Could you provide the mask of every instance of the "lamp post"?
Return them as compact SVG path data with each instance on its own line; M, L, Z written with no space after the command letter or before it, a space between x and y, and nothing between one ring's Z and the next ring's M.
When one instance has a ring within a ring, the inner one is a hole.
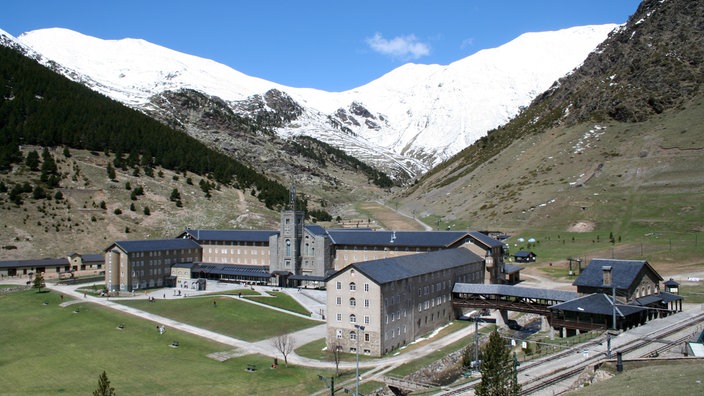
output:
M473 317L475 324L475 344L474 365L477 370L478 370L479 366L478 355L478 350L479 346L478 339L478 333L479 313L476 313Z
M357 336L356 358L356 365L355 396L359 396L359 354L360 336L362 331L364 331L365 327L360 325L354 325L354 326L357 331L356 338Z

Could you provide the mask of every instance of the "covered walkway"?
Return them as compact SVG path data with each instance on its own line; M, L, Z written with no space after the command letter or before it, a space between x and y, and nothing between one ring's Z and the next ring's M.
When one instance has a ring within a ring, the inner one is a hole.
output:
M457 310L462 308L485 309L496 309L537 314L547 316L551 313L548 307L578 298L577 292L521 287L497 284L479 284L457 283L453 289L453 305Z

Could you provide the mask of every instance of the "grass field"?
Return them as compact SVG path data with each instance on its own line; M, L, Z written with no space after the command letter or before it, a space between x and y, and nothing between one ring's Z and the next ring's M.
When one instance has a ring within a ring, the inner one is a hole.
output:
M311 313L306 308L302 306L295 300L293 298L282 292L273 292L268 292L272 297L257 296L255 295L247 296L248 299L264 304L304 315L308 315Z
M276 395L309 394L324 387L317 374L329 376L334 372L293 366L271 369L272 358L250 355L219 362L206 356L211 353L228 350L232 347L173 330L163 336L158 333L151 322L89 303L78 303L61 309L59 294L52 292L39 293L32 290L0 295L0 393L8 395L89 394L97 387L98 376L104 369L119 395ZM250 373L245 370L248 364L256 364L257 371ZM168 347L173 340L179 341L179 348ZM117 328L119 323L125 323L124 331ZM260 309L255 313L260 317L266 310ZM80 308L80 313L74 313L75 308ZM173 310L180 310L180 306L174 306ZM250 325L241 327L266 327Z
M667 361L660 364L650 364L646 366L630 369L626 367L623 372L617 374L610 379L593 384L578 391L569 393L571 395L608 396L616 394L620 396L638 396L655 394L688 395L704 395L704 361L699 359L676 362Z
M195 326L239 339L252 342L261 340L311 327L320 324L314 321L272 310L262 308L236 298L219 296L200 297L171 300L159 300L155 302L150 302L146 300L124 300L119 302L125 305ZM217 307L212 306L214 300ZM273 325L261 325L267 323Z

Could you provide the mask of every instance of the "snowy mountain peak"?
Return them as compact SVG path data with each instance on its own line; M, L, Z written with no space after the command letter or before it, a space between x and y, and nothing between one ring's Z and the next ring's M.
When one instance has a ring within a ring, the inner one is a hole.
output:
M276 112L266 106L252 106L271 92L279 92L296 104L287 103L285 109L296 109L292 114L279 117L282 121L273 128L282 136L308 135L338 147L365 161L376 164L393 173L403 172L412 178L453 155L514 116L535 97L550 87L553 82L578 66L617 25L610 24L578 27L551 32L527 33L500 47L484 50L448 65L406 64L361 87L338 93L289 87L246 75L220 63L164 48L140 39L102 40L65 29L43 29L22 34L17 40L40 54L43 62L52 61L68 70L62 73L114 99L148 113L164 103L155 99L164 93L191 90L221 99L238 115L254 118L251 108L257 107L257 112ZM159 107L160 112L170 111Z

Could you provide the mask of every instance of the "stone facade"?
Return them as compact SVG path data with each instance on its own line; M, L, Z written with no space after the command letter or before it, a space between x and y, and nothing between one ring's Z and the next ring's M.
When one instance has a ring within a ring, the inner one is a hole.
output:
M202 249L195 241L188 239L170 239L166 240L132 241L116 242L105 250L106 286L109 291L131 291L142 289L165 286L167 277L171 276L171 266L177 263L196 262L202 255Z
M483 283L485 271L483 258L463 248L456 248L453 252L448 250L351 264L328 279L326 283L327 295L327 341L329 350L340 346L341 351L355 353L359 343L360 353L375 356L381 356L410 343L455 319L450 297L455 282L474 283Z

